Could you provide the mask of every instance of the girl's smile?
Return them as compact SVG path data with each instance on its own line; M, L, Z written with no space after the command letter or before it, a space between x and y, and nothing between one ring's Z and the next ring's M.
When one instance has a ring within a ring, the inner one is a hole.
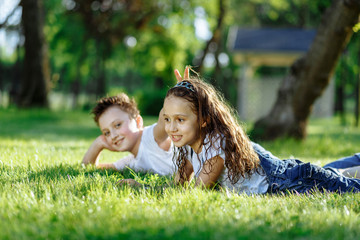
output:
M171 136L171 140L174 142L179 142L181 140L182 136L180 135L169 135Z
M201 141L199 133L199 124L197 119L197 115L193 112L192 107L190 102L179 97L174 96L170 96L165 99L164 104L163 111L163 115L165 122L165 130L170 137L176 147L181 147L186 145L190 145L196 152L200 149Z

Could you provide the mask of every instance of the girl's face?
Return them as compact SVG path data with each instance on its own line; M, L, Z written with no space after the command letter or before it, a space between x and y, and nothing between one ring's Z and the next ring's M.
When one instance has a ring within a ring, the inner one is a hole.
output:
M128 151L132 153L136 156L140 140L142 125L142 121L138 122L134 119L130 117L128 113L123 111L117 106L112 106L105 111L99 118L99 126L102 132L105 137L108 144L115 150L123 152L124 151Z
M165 99L164 104L163 111L163 115L165 122L165 130L170 137L176 147L181 147L186 145L190 145L194 150L196 152L200 151L201 141L199 131L199 125L198 121L197 116L192 110L190 102L186 100L179 97L174 96L170 96Z

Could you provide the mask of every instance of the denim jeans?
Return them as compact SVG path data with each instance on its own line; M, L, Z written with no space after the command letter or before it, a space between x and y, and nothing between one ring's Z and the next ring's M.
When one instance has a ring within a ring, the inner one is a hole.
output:
M360 166L360 153L357 153L352 156L345 157L330 163L327 164L323 167L326 168L330 168L328 167L339 169L343 169L352 167L356 166Z
M267 176L269 185L268 193L287 192L294 192L303 193L310 192L314 190L336 192L342 193L347 192L360 192L360 179L348 178L330 169L326 169L309 163L304 163L298 160L294 159L281 160L276 157L259 145L253 142L253 146L259 157L261 166Z

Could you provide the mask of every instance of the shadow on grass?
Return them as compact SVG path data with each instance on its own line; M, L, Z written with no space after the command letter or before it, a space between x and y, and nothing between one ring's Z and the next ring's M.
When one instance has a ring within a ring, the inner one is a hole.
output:
M21 183L28 182L28 183L33 182L58 182L70 180L79 177L83 176L87 178L99 177L104 178L113 176L113 177L121 179L124 178L134 178L130 170L126 169L122 171L97 169L93 167L84 167L77 165L68 165L60 164L60 165L51 167L47 167L44 169L38 170L34 170L31 166L13 167L4 165L0 166L1 182L10 182L14 183L17 182Z
M0 138L20 139L25 140L33 139L38 140L60 141L75 140L86 140L95 138L101 133L98 127L93 120L92 116L90 113L82 111L63 111L57 112L41 109L26 110L10 109L0 109ZM147 117L144 119L145 125L149 125L155 122L157 118L153 117Z
M25 140L32 139L41 139L59 141L79 139L86 139L93 138L100 134L99 129L93 121L90 114L83 112L53 112L46 110L38 110L0 110L1 117L0 122L0 126L5 126L0 128L0 138L21 139Z

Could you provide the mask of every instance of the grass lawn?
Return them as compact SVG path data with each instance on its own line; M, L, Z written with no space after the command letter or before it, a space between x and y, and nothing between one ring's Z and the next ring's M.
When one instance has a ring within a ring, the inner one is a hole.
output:
M131 177L153 186L166 183L170 179L156 175L134 174L130 172L99 171L93 168L84 168L80 164L83 155L94 138L100 133L89 114L82 112L50 112L42 110L22 110L9 109L0 111L0 239L193 239L360 239L360 194L324 194L275 196L271 195L259 196L251 196L215 191L196 189L185 189L174 187L142 189L119 188L114 185L119 179ZM306 141L280 140L261 144L280 158L288 158L293 157L321 165L347 155L360 151L360 129L338 126L336 119L312 120L308 129L309 135ZM104 152L101 161L114 161L125 155L118 153ZM145 118L147 124L154 122L155 118Z

